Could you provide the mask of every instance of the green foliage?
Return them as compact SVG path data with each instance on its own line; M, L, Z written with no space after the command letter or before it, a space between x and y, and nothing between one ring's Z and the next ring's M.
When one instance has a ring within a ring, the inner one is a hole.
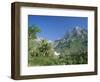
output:
M57 58L57 57L54 56L54 50L51 43L47 43L49 42L46 40L44 40L36 41L37 37L36 34L41 31L40 30L38 27L36 27L32 26L34 27L29 27L29 31L28 29L29 33L28 37L29 35L28 43L28 65L31 66L36 66L49 65L53 65L57 64L55 65L59 64L59 62Z
M44 56L48 56L49 57L54 55L52 54L54 54L52 49L52 45L45 40L41 40L40 43L39 49L41 54Z
M41 31L38 26L34 25L32 27L31 25L28 29L28 34L30 39L31 38L36 39L36 34L40 32Z

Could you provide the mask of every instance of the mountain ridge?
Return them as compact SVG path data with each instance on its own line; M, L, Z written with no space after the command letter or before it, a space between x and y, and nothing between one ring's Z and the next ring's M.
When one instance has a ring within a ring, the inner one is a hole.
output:
M61 48L65 48L66 46L66 48L70 47L71 43L75 42L77 40L82 43L83 42L84 43L86 41L87 44L87 30L83 28L78 27L74 27L76 28L72 28L68 33L65 33L64 37L58 40L57 40L54 42L55 46L55 50L60 51L57 49ZM84 44L82 45L84 46ZM86 44L85 43L85 45L86 45Z

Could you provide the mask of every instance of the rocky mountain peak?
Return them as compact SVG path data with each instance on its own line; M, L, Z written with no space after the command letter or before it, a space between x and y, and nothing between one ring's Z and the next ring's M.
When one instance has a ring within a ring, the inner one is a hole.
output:
M86 29L82 28L78 26L75 27L66 32L63 38L64 39L68 39L66 38L73 37L80 36L87 33Z

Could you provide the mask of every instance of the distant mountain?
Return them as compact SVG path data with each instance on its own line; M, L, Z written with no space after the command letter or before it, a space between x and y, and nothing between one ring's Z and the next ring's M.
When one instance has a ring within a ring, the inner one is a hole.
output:
M55 50L59 52L66 52L63 50L70 50L70 49L74 51L75 49L73 48L79 49L80 47L80 51L82 48L83 51L87 49L87 30L83 28L77 27L72 28L69 32L68 30L63 37L61 39L57 40L54 42L55 46ZM76 49L76 51L77 51L77 50Z

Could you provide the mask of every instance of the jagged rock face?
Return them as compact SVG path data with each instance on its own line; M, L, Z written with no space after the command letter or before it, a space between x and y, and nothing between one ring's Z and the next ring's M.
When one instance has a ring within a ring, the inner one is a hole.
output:
M62 52L67 49L72 49L73 45L75 45L77 46L73 46L77 49L82 48L81 50L86 50L87 52L87 30L83 28L77 27L73 28L68 32L69 31L67 31L64 36L64 37L58 40L57 40L54 42L55 46L55 50L61 52ZM76 45L76 44L77 44L78 45Z
M78 27L74 27L76 28L73 28L69 31L66 32L63 38L64 39L66 39L72 37L76 37L84 35L87 35L87 33L86 29Z

